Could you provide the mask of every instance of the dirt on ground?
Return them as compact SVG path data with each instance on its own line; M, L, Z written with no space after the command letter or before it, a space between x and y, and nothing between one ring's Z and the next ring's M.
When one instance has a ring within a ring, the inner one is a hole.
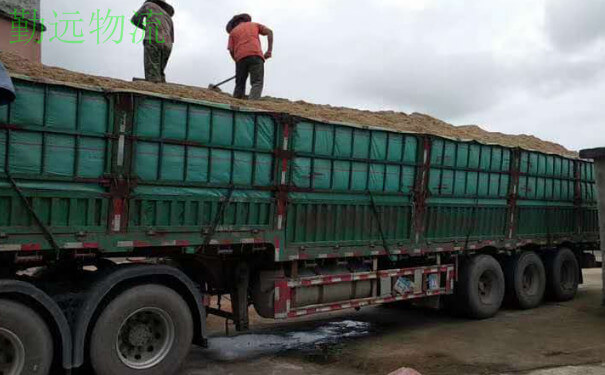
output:
M9 52L0 51L0 58L9 71L13 74L25 75L34 78L98 87L107 90L130 90L156 93L186 99L202 100L229 105L290 114L320 121L344 123L379 127L408 132L436 135L465 140L475 140L483 143L503 145L509 147L517 147L570 157L577 158L578 154L556 143L545 141L530 135L510 135L494 132L489 132L476 125L462 126L455 126L427 115L418 113L406 114L401 112L387 111L373 112L347 108L313 104L302 101L295 102L284 99L266 97L259 101L250 101L238 100L227 94L203 88L174 84L156 84L143 81L130 82L116 79L89 75L31 62Z
M193 349L181 374L186 375L228 374L239 375L299 374L336 375L376 374L386 375L402 367L413 368L424 375L477 374L535 374L548 375L571 374L605 374L605 367L601 366L605 359L605 307L601 306L601 271L596 269L585 271L585 282L574 301L563 303L546 303L538 309L523 311L505 307L495 318L482 321L472 321L450 317L447 313L396 305L362 309L361 312L347 311L287 322L278 322L262 319L253 314L251 332L234 336L232 328L229 338L225 334L223 320L213 317L209 318L210 349Z

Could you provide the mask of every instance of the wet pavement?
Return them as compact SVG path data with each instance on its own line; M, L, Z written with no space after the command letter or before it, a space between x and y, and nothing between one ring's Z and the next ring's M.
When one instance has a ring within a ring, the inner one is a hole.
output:
M217 337L209 339L209 349L205 351L205 356L209 359L220 361L236 361L256 358L269 355L286 354L290 352L303 353L311 357L315 355L321 356L324 351L329 352L331 348L337 346L345 340L369 335L371 327L370 323L349 320L326 323L312 330L288 331L264 334L245 334L232 337Z

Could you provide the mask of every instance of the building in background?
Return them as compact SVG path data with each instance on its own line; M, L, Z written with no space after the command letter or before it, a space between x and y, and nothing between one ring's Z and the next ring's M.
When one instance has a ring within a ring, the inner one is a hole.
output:
M3 37L0 40L0 50L10 51L18 54L27 59L37 62L41 62L41 34L45 29L40 20L40 0L0 0L0 33ZM19 17L14 17L16 13Z

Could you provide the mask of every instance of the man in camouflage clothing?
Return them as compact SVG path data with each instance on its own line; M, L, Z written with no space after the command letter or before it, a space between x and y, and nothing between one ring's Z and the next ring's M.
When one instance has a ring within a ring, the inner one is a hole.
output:
M174 8L163 0L147 0L141 8L136 12L131 21L136 26L145 30L144 48L145 54L145 80L156 83L166 83L165 70L171 53L174 40L174 27L172 18L174 15Z

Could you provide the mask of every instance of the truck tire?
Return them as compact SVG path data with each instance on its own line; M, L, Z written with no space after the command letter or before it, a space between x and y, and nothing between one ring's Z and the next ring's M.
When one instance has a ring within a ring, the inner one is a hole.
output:
M516 306L522 309L531 309L540 305L544 296L546 285L546 274L544 265L540 257L535 252L524 252L516 256L510 257L506 262L505 266L506 294L507 300Z
M90 361L97 375L154 375L173 374L178 370L190 349L193 336L193 321L189 307L182 297L172 289L160 285L151 284L134 287L124 292L109 303L97 320L90 339Z
M578 261L574 253L570 249L562 248L553 255L548 256L546 260L547 290L549 298L560 302L572 300L575 296L577 292L580 278L580 270Z
M460 269L459 278L456 289L456 299L457 311L465 316L475 319L486 319L494 316L501 307L505 292L505 281L502 269L498 262L494 257L487 255L479 255L465 262L463 262Z
M44 375L50 372L53 360L53 341L52 336L46 324L36 312L23 304L7 300L0 300L0 374L7 375Z

